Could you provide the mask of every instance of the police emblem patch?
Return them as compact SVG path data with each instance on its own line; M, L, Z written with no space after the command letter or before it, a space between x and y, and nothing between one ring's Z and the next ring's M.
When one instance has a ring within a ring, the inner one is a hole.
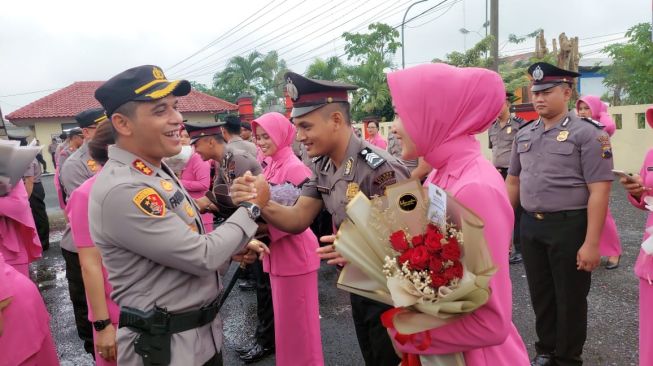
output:
M351 174L353 165L353 158L350 157L346 162L345 165L344 174L345 176L349 176Z
M133 198L133 201L139 209L145 213L150 216L159 217L163 217L166 211L165 208L165 204L161 196L153 189L148 187L139 191Z
M538 81L543 79L544 77L544 73L540 66L537 66L533 72L532 75L534 80Z
M299 95L297 88L293 83L291 79L289 78L288 77L286 87L286 91L291 99L291 100L295 101L298 99Z
M98 165L95 160L91 159L90 159L88 160L87 161L87 166L91 172L96 173L99 169Z
M569 131L565 131L560 131L557 137L556 138L557 141L562 142L566 141L569 135Z
M395 174L396 173L392 170L383 173L375 178L373 184L379 186L384 187L388 185L396 183Z
M161 69L157 67L153 67L153 69L152 71L154 79L159 80L165 79L165 77Z
M166 180L161 180L160 182L161 186L164 190L169 192L173 190L173 184L169 182Z
M354 197L360 190L359 186L357 183L353 182L351 183L349 183L347 187L346 194L347 202L351 201Z
M609 137L607 134L603 134L596 139L600 142L602 151L601 156L603 159L607 159L612 158L611 144L610 141Z
M153 172L144 162L139 159L137 159L133 161L132 165L135 169L148 176L153 174Z

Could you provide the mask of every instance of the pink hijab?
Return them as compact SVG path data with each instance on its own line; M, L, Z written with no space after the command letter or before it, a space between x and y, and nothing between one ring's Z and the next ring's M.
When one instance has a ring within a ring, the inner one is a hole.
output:
M589 106L592 116L591 118L600 122L605 126L605 130L611 137L616 130L616 124L608 113L607 110L607 105L601 101L599 97L588 95L577 100L576 105L576 110L578 110L580 102L584 102Z
M388 74L388 84L395 107L407 132L415 143L418 153L435 169L441 168L452 155L464 151L480 151L480 145L473 135L480 133L488 129L498 116L505 101L505 89L501 77L493 71L479 68L459 68L444 64L426 64L394 72Z
M269 163L264 169L263 173L267 181L274 184L280 184L285 182L289 182L295 185L302 183L305 179L311 175L310 169L301 162L294 154L292 148L292 144L296 134L296 127L283 115L276 112L271 112L263 115L252 122L253 133L256 134L259 127L263 129L270 137L277 147L277 151L271 156L264 159Z
M649 125L650 126L653 128L653 106L649 107L648 106L646 113L646 118Z

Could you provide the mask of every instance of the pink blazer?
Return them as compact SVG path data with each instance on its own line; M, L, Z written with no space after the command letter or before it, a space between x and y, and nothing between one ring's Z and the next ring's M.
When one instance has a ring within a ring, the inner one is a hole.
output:
M387 141L378 133L376 134L374 138L370 138L366 141L370 143L373 145L385 150L387 149Z
M191 197L195 199L203 197L209 189L210 185L210 161L203 161L200 155L194 152L181 173L180 181ZM209 213L201 214L206 233L212 231L213 214Z
M641 249L634 267L634 272L639 278L650 281L653 281L653 256L648 255ZM645 187L653 189L653 174L648 174L649 170L653 172L653 149L650 149L647 153L643 164L640 173ZM653 191L645 191L640 200L639 201L629 195L628 196L629 201L636 207L646 211L644 199L646 196L653 195ZM653 226L653 212L648 212L646 228ZM646 232L644 232L644 240L651 236Z
M26 190L21 179L8 195L4 197L0 197L0 254L3 254L7 263L14 264L28 264L41 257L42 251L40 240L37 233L34 220L31 211Z

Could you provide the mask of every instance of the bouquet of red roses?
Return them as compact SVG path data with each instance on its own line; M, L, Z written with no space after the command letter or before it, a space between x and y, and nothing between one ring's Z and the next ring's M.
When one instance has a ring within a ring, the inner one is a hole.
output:
M439 327L472 312L487 302L490 293L489 280L496 270L483 235L483 221L448 194L435 186L427 194L418 181L412 180L387 187L384 196L371 199L360 193L351 200L346 209L347 218L341 225L336 237L335 249L350 262L343 268L338 281L338 288L394 306L383 318L384 325L397 331L396 342L412 342L411 335ZM420 356L423 365L465 365L461 353L456 354Z

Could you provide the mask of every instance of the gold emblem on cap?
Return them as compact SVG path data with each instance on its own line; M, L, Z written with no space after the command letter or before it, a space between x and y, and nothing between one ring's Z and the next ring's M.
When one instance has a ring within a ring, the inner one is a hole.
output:
M351 201L354 197L360 190L359 186L357 183L353 182L348 184L346 194L347 202Z
M569 131L560 131L557 137L556 138L557 141L561 142L566 141L569 135Z
M169 182L166 180L161 180L160 183L163 189L168 192L173 190L173 184Z
M166 79L161 69L157 67L153 67L152 74L153 72L153 77L158 80Z
M331 97L327 97L326 101L328 102L326 103L331 103L333 102L333 98Z

